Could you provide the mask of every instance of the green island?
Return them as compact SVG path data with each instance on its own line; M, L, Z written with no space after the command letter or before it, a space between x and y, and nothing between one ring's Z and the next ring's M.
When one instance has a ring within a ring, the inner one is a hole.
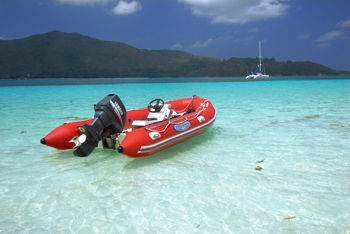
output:
M226 60L203 56L197 56L187 52L174 50L154 50L138 49L124 43L111 41L105 41L93 38L76 33L66 33L58 31L54 31L46 33L35 35L20 39L8 40L0 40L0 79L25 78L71 78L148 77L212 77L245 76L256 69L257 58L239 58L233 57ZM330 75L349 74L349 72L336 70L310 61L295 62L291 61L277 61L273 58L265 58L264 62L269 74L273 76Z

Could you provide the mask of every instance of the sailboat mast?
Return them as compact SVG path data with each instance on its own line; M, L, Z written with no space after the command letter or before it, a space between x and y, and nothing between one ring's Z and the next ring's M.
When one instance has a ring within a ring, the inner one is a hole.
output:
M260 74L262 70L262 63L261 59L262 61L261 56L261 41L259 41L259 63L258 68L259 66L259 70Z

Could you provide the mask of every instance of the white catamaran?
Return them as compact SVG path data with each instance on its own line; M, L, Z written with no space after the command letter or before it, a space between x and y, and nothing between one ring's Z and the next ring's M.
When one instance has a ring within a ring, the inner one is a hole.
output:
M249 75L246 76L246 79L250 79L251 78L255 79L260 78L269 78L269 75L265 74L264 75L265 71L265 68L263 64L263 60L261 54L261 41L259 41L259 56L258 71L254 72L253 72ZM263 68L264 72L264 74L262 71Z

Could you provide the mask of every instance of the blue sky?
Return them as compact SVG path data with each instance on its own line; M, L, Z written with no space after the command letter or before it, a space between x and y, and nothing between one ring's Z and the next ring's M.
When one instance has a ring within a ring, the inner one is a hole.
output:
M257 43L260 39L263 43L263 57L273 57L280 61L290 60L295 61L311 60L337 69L350 70L350 1L346 0L0 0L0 39L14 39L55 30L67 32L76 32L100 39L125 42L137 48L150 49L175 49L187 51L197 55L203 55L226 59L233 57L257 57Z

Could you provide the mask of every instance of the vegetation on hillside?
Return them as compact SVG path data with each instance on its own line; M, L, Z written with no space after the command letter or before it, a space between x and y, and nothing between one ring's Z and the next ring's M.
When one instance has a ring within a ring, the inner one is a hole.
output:
M100 40L74 33L66 33L54 31L44 34L36 35L21 39L0 41L0 78L66 78L70 77L77 78L122 77L174 77L221 76L244 76L257 68L257 58L231 58L227 60L220 60L215 58L200 56L196 56L186 52L173 50L150 50L138 49L123 43ZM303 62L279 62L274 59L263 59L269 75L334 75L343 73L309 61Z

